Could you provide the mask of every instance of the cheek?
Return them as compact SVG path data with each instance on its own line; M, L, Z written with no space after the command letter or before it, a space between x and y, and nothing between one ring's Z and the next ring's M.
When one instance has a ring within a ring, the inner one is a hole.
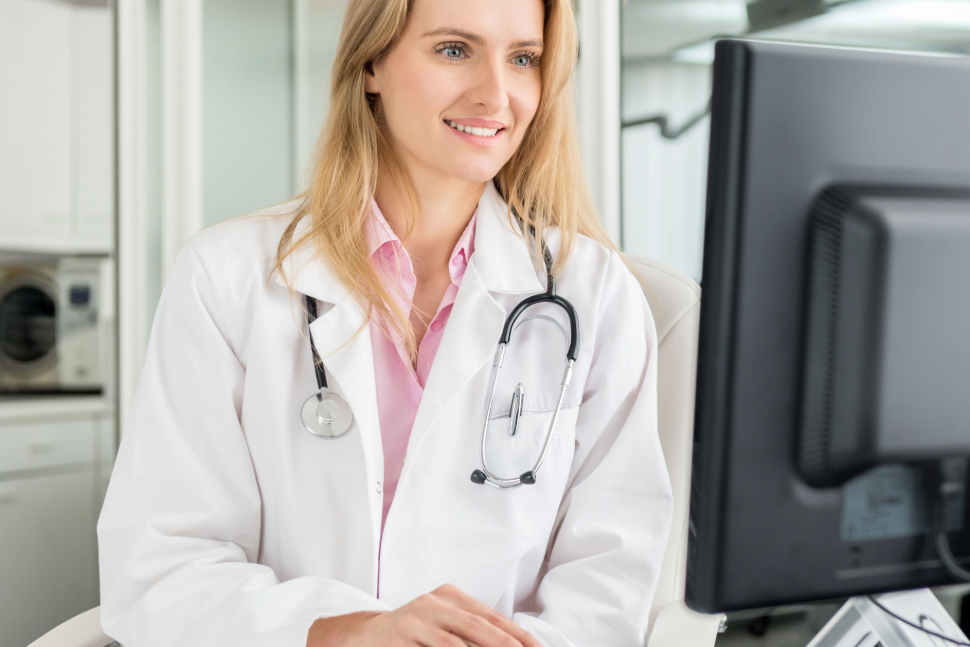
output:
M536 74L536 79L532 79L518 87L510 95L510 104L515 120L516 126L514 134L514 143L520 142L537 111L541 96L541 83Z
M448 88L454 86L432 69L422 69L417 65L401 65L388 69L387 79L391 82L381 97L384 103L385 117L393 139L400 141L406 141L417 138L426 138L426 131L437 127L439 114L451 101Z

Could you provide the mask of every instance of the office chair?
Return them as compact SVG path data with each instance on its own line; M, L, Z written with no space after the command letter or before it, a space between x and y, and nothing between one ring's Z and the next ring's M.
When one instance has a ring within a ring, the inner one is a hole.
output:
M643 280L644 292L655 321L658 340L658 430L671 482L673 497L673 521L657 587L651 607L647 647L712 647L724 616L700 614L689 609L684 602L685 592L688 519L693 441L694 403L701 289L691 278L653 259L626 256Z
M114 641L101 630L100 615L100 607L95 607L63 623L32 643L27 647L104 647Z

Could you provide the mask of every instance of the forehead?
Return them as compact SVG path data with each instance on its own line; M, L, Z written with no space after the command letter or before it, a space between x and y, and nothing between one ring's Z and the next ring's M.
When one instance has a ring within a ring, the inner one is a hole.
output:
M404 33L410 37L421 38L429 32L445 28L452 28L480 36L490 45L502 46L519 41L542 40L544 21L544 0L413 0Z

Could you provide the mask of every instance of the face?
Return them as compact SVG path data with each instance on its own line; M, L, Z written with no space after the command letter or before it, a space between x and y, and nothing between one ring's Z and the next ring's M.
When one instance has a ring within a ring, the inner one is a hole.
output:
M542 0L416 0L399 40L367 77L367 92L379 95L392 148L409 173L480 182L493 178L518 148L539 104L541 89L539 62L542 50L544 12Z

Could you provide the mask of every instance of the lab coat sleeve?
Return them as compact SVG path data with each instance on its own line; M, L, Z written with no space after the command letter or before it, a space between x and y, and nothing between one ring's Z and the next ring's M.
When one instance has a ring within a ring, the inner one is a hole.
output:
M576 450L569 481L558 515L556 529L536 592L534 607L513 615L513 619L550 647L579 647L609 645L613 647L642 647L646 642L649 610L658 579L671 523L672 495L657 430L657 341L653 320L639 284L616 254L612 252L602 288L602 297L594 339L583 339L583 347L593 354L576 426Z
M351 585L320 577L302 577L281 582L271 568L256 563L260 547L261 497L247 445L239 420L245 371L229 340L225 316L205 266L191 243L184 247L172 268L158 306L145 361L98 526L100 560L102 625L106 633L128 647L170 646L187 647L304 647L310 625L315 619L365 610L387 610L387 606Z

